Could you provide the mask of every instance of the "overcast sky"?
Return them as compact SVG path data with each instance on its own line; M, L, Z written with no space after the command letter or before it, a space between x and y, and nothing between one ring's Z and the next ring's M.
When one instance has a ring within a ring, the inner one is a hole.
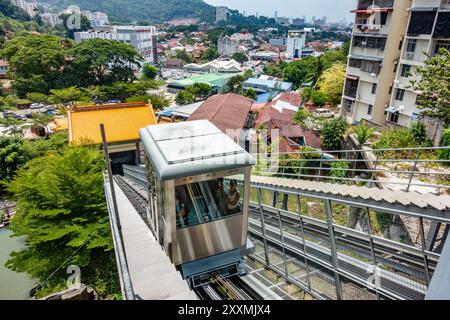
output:
M223 5L233 9L236 9L242 12L246 10L246 14L254 14L257 12L262 15L273 17L275 9L278 11L278 16L295 17L299 17L306 16L309 21L312 16L321 17L326 16L331 21L338 21L345 17L349 22L353 16L349 11L355 8L356 4L356 0L205 0L205 2L214 5Z

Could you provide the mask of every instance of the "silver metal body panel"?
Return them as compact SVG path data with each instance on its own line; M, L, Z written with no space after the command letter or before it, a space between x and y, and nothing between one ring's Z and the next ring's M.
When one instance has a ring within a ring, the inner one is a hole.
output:
M186 228L178 229L176 233L177 241L177 255L180 259L175 263L176 265L203 258L235 249L241 248L241 234L243 222L243 215L240 214L224 218L212 222L201 224Z

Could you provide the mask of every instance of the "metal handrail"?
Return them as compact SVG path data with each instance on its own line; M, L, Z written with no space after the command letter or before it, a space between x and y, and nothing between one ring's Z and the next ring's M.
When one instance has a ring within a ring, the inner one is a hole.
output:
M449 180L450 174L450 169L448 170L444 167L442 171L432 170L427 170L429 165L435 164L442 166L446 166L450 164L450 159L421 159L420 155L426 152L440 150L450 150L450 146L448 147L389 148L377 149L361 149L326 151L320 150L315 150L292 152L274 153L270 154L264 153L253 154L257 160L257 164L254 169L253 174L266 175L274 175L298 179L302 178L321 179L344 182L361 182L370 183L370 187L374 182L379 187L383 187L382 183L394 185L401 185L405 186L405 191L409 191L411 186L438 188L446 190L450 190L450 184L445 182ZM384 159L380 157L384 152L388 152L392 153L399 152L410 152L411 158ZM351 177L330 176L331 171L351 174L362 173L367 173L371 175L370 179ZM378 164L395 164L404 163L410 167L398 170L381 167ZM406 180L404 181L389 181L389 178L382 182L376 177L382 174L391 174L394 178ZM415 177L424 178L428 176L433 178L429 183L422 183L414 182ZM348 168L332 168L330 165L338 162L344 162L349 164ZM301 156L310 154L317 155L315 159L310 157L306 159ZM288 169L299 171L298 173L285 173ZM365 164L365 168L357 168L358 163ZM355 154L356 158L347 158L351 154ZM333 158L323 158L327 154ZM342 158L338 158L339 154L343 154ZM398 175L407 175L407 177L402 177ZM291 156L299 156L295 159ZM368 153L372 155L369 159ZM424 168L417 168L422 165ZM362 158L358 158L361 153Z

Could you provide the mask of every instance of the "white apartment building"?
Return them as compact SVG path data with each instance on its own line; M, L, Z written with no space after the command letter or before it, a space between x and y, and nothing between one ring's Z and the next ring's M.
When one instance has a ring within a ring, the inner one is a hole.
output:
M53 27L62 23L62 21L59 16L59 14L49 13L42 13L44 14L40 14L40 16L44 23Z
M427 54L437 54L441 46L450 50L450 0L387 0L379 1L359 0L353 32L346 79L342 100L341 115L345 116L349 123L358 122L365 119L380 125L394 125L408 127L414 122L422 118L421 111L417 106L417 93L412 88L410 81L414 79L418 81L418 76L415 72L416 68L423 65ZM431 124L430 119L426 119L430 137L437 141L436 133L440 124Z
M99 12L83 11L82 14L85 15L90 22L92 28L94 28L102 26L109 24L108 14L107 16L107 14L103 12Z
M136 50L142 54L146 62L154 64L158 62L156 38L156 27L152 26L122 26L113 25L109 26L103 26L87 31L75 32L75 41L78 42L96 38L114 40L132 45Z
M287 58L290 59L301 58L303 49L305 47L306 39L306 31L302 30L290 30L289 32L288 30L287 47Z
M426 54L433 55L438 54L441 47L450 50L450 0L413 0L411 8L409 10L410 14L405 38L393 86L393 92L385 121L408 127L416 120L422 118L421 111L417 106L417 98L418 94L411 88L410 80L420 80L415 71L418 67L423 66L426 59Z
M221 21L227 21L228 17L228 8L223 6L217 6L216 9L216 23L220 22Z
M346 80L343 91L343 96L341 106L341 115L345 117L349 123L355 123L365 119L380 125L385 125L386 111L390 103L393 83L396 75L396 64L399 60L408 22L409 12L407 11L411 5L411 0L359 0L356 10L351 11L356 14L353 30L348 62Z
M11 0L11 3L15 6L19 7L23 10L27 12L31 17L34 17L36 14L35 10L37 7L37 3L30 3L23 0Z

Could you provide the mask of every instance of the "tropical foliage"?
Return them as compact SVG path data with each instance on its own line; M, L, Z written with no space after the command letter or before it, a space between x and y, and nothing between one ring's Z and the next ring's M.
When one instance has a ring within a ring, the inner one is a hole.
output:
M103 181L102 172L104 165L103 157L98 150L86 147L68 147L59 153L52 153L32 160L18 170L16 178L8 184L8 190L18 204L18 211L11 225L14 236L27 236L27 247L22 251L13 253L7 263L8 267L17 272L26 272L41 281L47 280L46 285L52 287L65 283L65 269L69 265L77 265L82 269L82 282L93 284L101 294L109 294L118 291L118 281L114 268L114 255L107 210L103 192ZM48 279L55 271L54 275Z

